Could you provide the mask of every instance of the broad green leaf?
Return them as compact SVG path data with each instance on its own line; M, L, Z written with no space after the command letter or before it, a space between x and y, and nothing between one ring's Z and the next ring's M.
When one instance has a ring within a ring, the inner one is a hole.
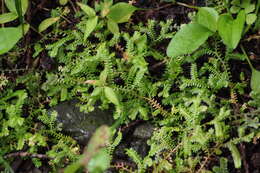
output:
M101 173L105 172L105 170L109 168L110 164L110 155L109 155L107 150L104 148L101 149L97 152L95 154L90 160L87 166L88 171L92 173Z
M21 39L23 35L22 32L22 27L20 26L18 27L10 27L0 28L0 43L4 43L5 44L0 44L0 55L5 53L12 49L15 44ZM29 28L29 25L27 24L25 25L24 26L24 31L27 32Z
M251 88L254 92L259 93L260 93L260 71L256 70L257 69L252 69L252 73L251 80L250 85L251 83Z
M91 97L95 97L99 95L102 91L103 88L101 87L96 87L91 94Z
M41 32L45 30L52 25L57 22L60 18L61 17L50 17L52 18L48 18L44 20L40 23L39 27L38 31L39 29L39 32Z
M98 16L94 16L96 17L92 17L87 20L86 25L86 26L84 34L84 40L86 40L96 27L96 26L98 22Z
M219 16L217 11L213 8L206 7L203 7L199 8L199 10L197 14L197 22L203 26L207 28L213 32L215 32L217 29L217 24L218 18Z
M96 13L94 9L85 4L77 2L77 6L78 4L82 10L89 16L87 17L92 17L96 16Z
M224 14L219 17L218 24L218 31L223 41L229 48L234 49L236 48L239 42L240 41L244 26L245 20L245 13L242 9L238 15L236 19L234 20L231 15L227 14Z
M105 95L109 101L111 101L113 104L118 105L119 105L119 101L117 96L113 89L108 87L105 87L104 89Z
M119 34L119 28L117 23L112 20L109 19L107 23L107 26L111 33L112 32L114 34Z
M191 23L182 27L174 36L169 44L167 48L167 56L172 57L176 57L182 55L191 53L201 46L207 39L207 38L213 34L211 31L199 24L195 23Z
M236 168L241 168L241 157L239 152L235 144L234 144L230 142L228 145L228 147L231 152L233 159L235 167Z
M240 0L232 0L231 4L234 5L235 5L239 6L240 4Z
M17 11L15 5L15 0L5 0L5 4L9 11L13 13L17 14ZM28 0L19 0L21 1L22 9L22 14L23 16L26 12L28 8Z
M252 13L253 14L247 14L246 17L246 23L249 25L253 24L255 22L257 18L256 14Z
M0 24L6 23L14 20L18 17L17 14L11 12L9 13L5 13L0 15Z
M107 17L117 23L123 23L128 21L134 11L138 9L137 8L127 3L126 3L121 2L116 4L111 7Z
M62 5L66 5L68 2L68 0L59 0L59 4Z
M64 173L75 173L78 169L82 167L82 165L79 161L75 161L77 162L71 164L65 168Z
M245 13L247 14L253 12L255 9L255 4L248 4L245 8Z
M241 8L237 6L233 6L230 8L230 12L234 14L238 13Z

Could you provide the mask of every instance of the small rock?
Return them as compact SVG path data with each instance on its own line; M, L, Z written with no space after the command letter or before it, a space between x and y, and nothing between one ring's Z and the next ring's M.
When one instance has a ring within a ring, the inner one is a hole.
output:
M86 145L88 141L92 135L99 126L104 125L104 124L109 126L112 125L113 121L113 112L110 110L102 110L96 106L94 111L89 113L86 113L80 112L80 108L75 105L79 102L75 100L71 100L73 101L69 101L63 102L54 107L49 110L52 111L57 111L57 121L62 124L62 128L63 132L64 132L72 137L76 140L77 140L79 144Z
M153 133L155 127L151 124L149 123L146 123L142 124L136 127L136 129L134 131L133 136L137 138L143 139L147 139L151 137Z

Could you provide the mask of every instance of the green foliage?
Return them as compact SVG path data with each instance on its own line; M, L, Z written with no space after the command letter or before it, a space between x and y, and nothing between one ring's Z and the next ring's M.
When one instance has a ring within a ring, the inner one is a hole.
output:
M233 19L231 15L227 14L224 14L220 15L218 23L218 31L223 40L223 41L229 48L234 49L236 48L241 38L244 26L245 20L245 13L244 11L240 11L236 19ZM227 28L230 28L228 31Z
M118 3L112 6L109 10L109 12L107 16L109 19L117 23L122 23L127 22L130 18L132 14L136 9L137 11L137 8L129 4L121 2L122 3Z
M230 9L230 12L234 14L238 13L241 9L245 9L244 10L246 14L246 23L249 25L253 24L256 20L257 18L257 14L255 13L254 12L256 8L256 4L255 4L249 0L245 0L241 2L238 0L233 0L231 3L232 5Z
M199 48L208 38L208 37L212 35L212 32L200 25L195 23L191 23L182 27L178 33L174 36L168 46L167 51L167 55L170 57L175 57L186 54L191 53L195 50Z
M0 28L0 42L6 44L1 44L0 47L0 55L5 53L12 49L17 42L23 37L23 26L19 26L17 27L10 27ZM29 28L29 25L25 25L24 27L24 31L27 32Z
M72 173L76 172L79 168L83 166L83 167L87 168L88 171L92 173L99 173L103 172L109 167L110 163L110 157L108 152L105 146L108 144L110 136L110 130L106 125L99 127L93 135L90 140L87 147L84 152L82 158L66 168L64 172L67 173Z
M58 17L51 17L53 18L48 18L44 20L40 23L39 27L38 31L39 29L39 32L41 32L45 30L50 26L57 22L60 18Z
M229 173L227 166L227 162L228 162L226 158L220 158L220 166L219 167L215 166L213 167L213 171L216 173Z
M80 19L76 26L68 30L61 29L64 9L60 8L52 11L52 16L40 24L40 32L55 23L55 30L44 37L34 45L34 59L42 59L42 54L56 62L57 67L49 71L32 69L25 73L17 73L17 78L8 79L8 73L3 72L0 76L0 133L1 139L0 163L8 171L13 160L5 156L15 151L23 151L32 154L42 153L49 158L48 164L53 168L52 172L58 172L60 168L65 168L65 172L79 172L84 168L91 172L105 172L113 163L113 155L116 148L124 138L123 133L116 127L138 120L153 122L156 127L151 138L146 142L150 147L147 156L142 156L132 148L125 148L125 154L137 165L136 170L131 167L131 172L199 172L208 169L217 172L228 172L226 154L221 153L228 148L232 155L234 164L236 168L242 167L241 156L236 146L242 142L251 142L259 133L259 112L253 107L259 107L259 73L253 67L247 56L231 52L239 44L244 27L244 12L240 10L235 20L227 13L223 14L209 7L200 7L194 21L179 28L173 20L161 21L149 20L145 23L136 24L126 23L137 8L125 3L114 3L110 0L105 0L95 4L95 9L83 3L77 3L84 13L75 14ZM57 113L46 110L45 105L52 106L64 101L78 98L80 110L84 112L94 111L97 105L103 109L112 109L115 123L111 128L104 126L99 128L89 142L83 153L74 139L63 134L60 126L56 121ZM252 70L251 85L251 100L240 105L240 100L247 91L249 84L246 76L241 73L239 80L230 69L230 59L236 56L241 60L247 59ZM38 166L44 163L40 158L29 158ZM219 160L219 167L213 166L209 160ZM164 44L172 38L166 52ZM221 43L221 38L227 47L226 52ZM125 27L120 33L118 23ZM8 52L14 44L2 52ZM232 31L227 31L226 27L230 27ZM119 167L119 171L124 171L123 167ZM217 36L208 40L209 36ZM21 30L18 38L22 37ZM67 1L60 1L62 5Z
M101 10L101 17L104 18L106 17L107 26L108 30L114 34L119 34L119 29L118 24L127 22L130 18L133 12L137 10L137 8L127 3L121 2L117 3L114 5L112 5L113 1L106 1L104 0L104 2L100 2L100 4L96 4L97 7L95 12L95 10L87 5L82 3L77 3L80 7L87 15L88 19L87 18L86 25L84 35L84 40L86 40L89 35L94 31L97 26L99 18L96 13L96 11L97 11Z
M260 93L260 85L259 87L260 79L260 71L253 69L252 72L251 81L250 85L251 84L252 91L257 92L255 93Z
M200 8L199 8L198 12L196 18L197 16L197 22L201 25L207 28L213 32L216 32L217 28L217 24L219 15L218 15L217 11L212 8L206 7L202 7Z

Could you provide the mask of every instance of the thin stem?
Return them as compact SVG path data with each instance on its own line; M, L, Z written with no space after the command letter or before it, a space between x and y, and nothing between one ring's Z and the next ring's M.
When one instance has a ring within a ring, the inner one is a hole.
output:
M30 28L37 33L42 37L44 37L44 35L39 32L38 31L37 29L30 25Z
M247 60L249 65L252 71L253 69L254 71L254 68L250 60L245 51L243 46L241 45L240 47Z
M198 9L198 7L190 5L184 3L178 2L176 2L176 4L186 7L194 9Z
M1 14L4 14L4 7L5 3L4 5L4 0L1 0L1 4L2 10ZM2 26L3 27L4 27L4 23L0 25Z

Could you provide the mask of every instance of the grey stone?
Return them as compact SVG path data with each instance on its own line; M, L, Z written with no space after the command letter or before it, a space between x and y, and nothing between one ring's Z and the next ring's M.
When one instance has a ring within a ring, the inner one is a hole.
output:
M79 144L86 145L88 141L96 129L100 126L105 124L109 126L113 124L113 112L110 110L102 110L96 106L94 111L89 113L86 113L80 112L80 108L75 105L79 102L75 100L71 100L73 101L69 101L63 102L54 107L49 110L52 111L57 111L58 115L57 116L57 121L62 124L62 131L74 138L74 139L78 141Z
M142 124L136 127L133 134L134 137L142 139L147 139L151 137L153 133L155 127L151 124L149 123L146 123Z

